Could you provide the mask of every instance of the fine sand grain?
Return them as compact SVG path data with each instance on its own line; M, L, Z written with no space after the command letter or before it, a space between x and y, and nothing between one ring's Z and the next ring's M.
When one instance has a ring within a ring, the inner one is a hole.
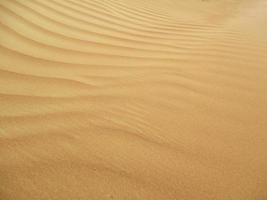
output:
M45 0L0 0L0 200L223 200L267 200L267 0Z

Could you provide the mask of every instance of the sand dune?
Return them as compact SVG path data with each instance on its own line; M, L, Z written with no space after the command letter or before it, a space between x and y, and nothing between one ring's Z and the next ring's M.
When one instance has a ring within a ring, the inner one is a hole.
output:
M229 0L92 0L0 0L0 200L61 200L65 199L94 200L114 199L133 200L267 200L267 11L267 0Z

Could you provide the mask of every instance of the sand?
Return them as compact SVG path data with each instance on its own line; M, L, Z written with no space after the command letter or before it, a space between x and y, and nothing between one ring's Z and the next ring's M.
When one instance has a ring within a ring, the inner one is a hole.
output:
M0 200L103 200L114 199L121 200L267 200L267 9L267 0L63 0L0 0Z

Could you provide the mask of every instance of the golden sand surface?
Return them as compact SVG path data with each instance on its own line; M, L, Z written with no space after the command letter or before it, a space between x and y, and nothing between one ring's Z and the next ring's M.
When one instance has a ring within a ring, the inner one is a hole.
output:
M77 0L0 0L0 200L7 200L229 200L267 200L267 0Z

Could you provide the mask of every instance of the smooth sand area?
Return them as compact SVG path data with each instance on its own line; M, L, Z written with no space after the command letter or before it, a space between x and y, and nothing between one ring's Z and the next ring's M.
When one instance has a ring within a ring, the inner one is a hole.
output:
M0 0L0 200L216 200L267 200L267 0Z

